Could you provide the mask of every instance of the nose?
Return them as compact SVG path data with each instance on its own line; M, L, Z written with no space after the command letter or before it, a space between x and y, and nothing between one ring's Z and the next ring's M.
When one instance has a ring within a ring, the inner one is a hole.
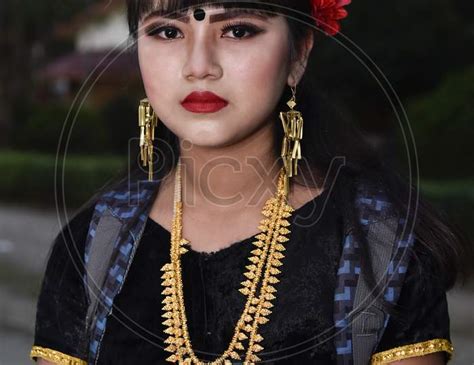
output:
M182 69L183 77L188 80L197 79L202 79L210 77L216 79L222 77L222 69L218 62L217 52L215 43L211 40L207 38L205 32L200 33L195 35L188 45L188 51L187 60Z

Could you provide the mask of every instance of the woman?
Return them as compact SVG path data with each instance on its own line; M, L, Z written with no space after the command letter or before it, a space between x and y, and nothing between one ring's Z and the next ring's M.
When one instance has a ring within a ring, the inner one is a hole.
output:
M136 40L141 73L148 100L142 100L139 113L141 158L149 171L138 169L98 195L70 221L56 241L46 271L38 304L35 340L31 355L40 364L230 363L321 364L345 363L443 364L453 355L445 291L454 285L465 250L464 241L425 204L419 205L414 235L395 237L406 225L405 215L414 202L409 188L375 156L356 129L322 113L307 76L316 34L307 21L312 13L323 32L336 35L348 1L273 0L269 3L259 2L201 4L197 1L173 1L129 0L128 5L130 32ZM336 156L345 156L344 166L335 166Z

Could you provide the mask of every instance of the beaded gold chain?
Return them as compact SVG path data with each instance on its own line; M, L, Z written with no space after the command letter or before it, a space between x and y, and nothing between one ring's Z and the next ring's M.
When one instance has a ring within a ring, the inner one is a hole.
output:
M179 161L175 173L174 217L172 224L170 258L171 262L164 265L160 270L165 272L162 276L163 294L166 298L162 301L165 332L168 336L164 343L168 345L165 350L172 353L166 360L170 362L182 364L232 364L231 359L240 360L244 357L244 364L252 364L261 360L256 354L264 349L261 343L264 339L258 332L259 326L268 322L277 289L273 286L279 282L276 276L281 273L280 269L285 249L283 243L290 240L284 235L290 234L288 219L294 210L287 202L287 192L284 186L286 175L284 167L280 171L277 191L275 195L266 201L262 213L265 218L260 221L259 229L260 233L256 235L253 243L256 247L248 259L251 264L246 266L245 278L239 291L247 298L243 312L237 324L231 341L226 351L213 362L204 362L198 359L192 348L188 330L183 295L182 270L180 257L188 251L189 241L183 238L182 231L181 165ZM241 342L248 340L247 349Z

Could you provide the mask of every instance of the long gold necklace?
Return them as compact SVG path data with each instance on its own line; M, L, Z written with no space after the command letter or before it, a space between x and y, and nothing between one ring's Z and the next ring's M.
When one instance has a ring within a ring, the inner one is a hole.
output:
M183 294L181 256L188 251L189 243L182 235L182 212L183 208L181 196L181 163L178 161L175 176L174 215L172 226L170 258L171 262L164 265L160 271L164 271L162 285L164 289L162 293L165 297L163 304L165 333L170 336L164 341L168 345L165 350L174 354L165 359L170 362L177 362L181 364L232 364L231 359L240 360L244 357L244 364L251 364L261 359L255 354L263 350L261 343L264 339L258 332L259 326L268 322L277 289L273 286L279 282L276 276L281 273L280 269L285 249L283 243L289 240L285 235L290 234L288 219L294 210L287 202L287 192L285 188L286 173L284 168L280 170L277 193L264 204L262 214L265 218L260 221L259 229L261 233L257 234L253 243L256 247L249 258L250 264L246 266L245 278L239 291L247 298L245 306L240 318L236 325L233 337L226 351L218 358L211 362L203 362L197 358L192 348L187 325ZM247 348L243 345L242 341L248 341Z

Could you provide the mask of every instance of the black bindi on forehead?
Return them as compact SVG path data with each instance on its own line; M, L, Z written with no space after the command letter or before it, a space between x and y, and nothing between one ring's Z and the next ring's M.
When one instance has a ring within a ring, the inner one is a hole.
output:
M209 17L209 23L211 24L216 22L220 22L240 17L253 18L259 19L268 22L269 18L268 14L264 14L257 12L251 11L247 11L244 9L226 9L223 13L211 14ZM186 15L182 12L172 12L170 13L163 10L154 10L150 12L150 13L143 17L143 22L151 18L156 17L164 17L164 18L176 20L183 23L190 23L190 16ZM204 20L206 15L205 10L201 8L196 8L193 13L193 17L198 21Z
M206 15L205 11L201 8L196 8L198 9L195 9L193 14L194 18L198 21L202 21L204 20Z

